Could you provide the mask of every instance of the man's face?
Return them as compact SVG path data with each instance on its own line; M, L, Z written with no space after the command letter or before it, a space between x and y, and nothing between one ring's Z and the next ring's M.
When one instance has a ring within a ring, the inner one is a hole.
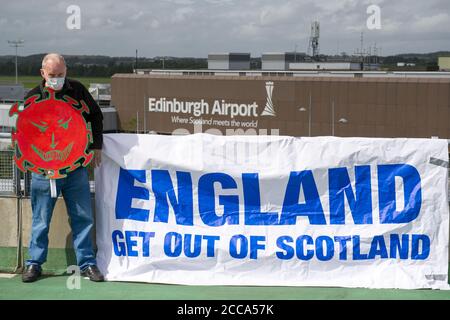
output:
M48 60L46 63L45 68L41 68L41 75L47 82L49 78L55 78L66 77L66 72L67 70L65 65L63 62L56 60Z

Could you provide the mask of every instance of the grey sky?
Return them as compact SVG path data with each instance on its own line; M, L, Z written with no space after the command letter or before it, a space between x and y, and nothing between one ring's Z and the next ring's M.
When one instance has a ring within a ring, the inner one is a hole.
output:
M46 0L3 1L0 5L0 55L11 54L15 51L8 46L7 39L25 39L25 47L20 49L20 54L24 55L54 51L66 54L96 54L116 56L133 56L136 48L141 56L151 57L161 55L206 57L209 52L221 52L226 51L251 52L253 56L260 56L262 52L294 51L296 45L299 52L306 52L311 21L318 19L321 24L320 48L322 53L331 54L344 51L352 54L360 45L360 32L364 30L365 48L375 43L382 48L382 55L411 52L427 52L443 50L450 50L450 0L287 0L170 0L142 1L134 0L122 1L104 0L100 1L88 0L53 1ZM381 30L368 30L366 26L367 15L366 10L371 3L381 6ZM66 21L69 16L66 12L68 5L78 5L81 9L81 30L70 30L66 28Z

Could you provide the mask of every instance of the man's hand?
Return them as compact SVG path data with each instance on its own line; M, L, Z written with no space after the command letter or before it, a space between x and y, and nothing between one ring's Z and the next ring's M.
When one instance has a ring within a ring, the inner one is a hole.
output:
M97 149L96 149L92 151L94 151L94 156L92 161L93 167L94 168L99 167L101 163L102 151L103 150Z

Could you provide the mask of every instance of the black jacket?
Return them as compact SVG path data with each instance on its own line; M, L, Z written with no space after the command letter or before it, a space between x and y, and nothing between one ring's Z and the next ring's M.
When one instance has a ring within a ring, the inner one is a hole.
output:
M55 94L58 99L60 99L65 95L69 96L77 101L83 100L89 108L89 114L83 113L86 123L90 121L93 135L93 142L88 149L102 149L103 139L102 132L103 134L103 116L100 108L86 88L78 81L66 78L63 88ZM39 95L41 98L46 92L44 91L45 81L44 79L40 85L29 91L25 98L25 100L34 95Z

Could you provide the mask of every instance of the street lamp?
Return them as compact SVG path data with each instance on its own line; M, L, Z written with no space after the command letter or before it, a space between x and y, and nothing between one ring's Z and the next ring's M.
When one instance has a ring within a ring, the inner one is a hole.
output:
M18 84L18 58L17 60L18 54L18 47L24 47L20 44L22 44L25 42L22 40L16 40L14 41L8 40L8 43L11 47L15 47L15 83Z
M335 103L333 99L331 106L332 112L332 119L331 123L332 127L332 136L336 135L335 134ZM344 124L348 123L348 120L346 118L342 118L338 120L339 123L343 123Z
M309 94L309 119L308 124L309 122L308 130L310 138L311 136L311 130L312 112L312 102L311 91ZM298 111L302 112L306 112L307 110L306 108L302 107L298 109L300 110Z
M332 101L331 106L332 117L331 124L332 136L336 135L335 134L335 105L334 101ZM312 113L312 99L311 94L310 92L309 101L309 127L308 132L309 130L309 135L311 138L311 133ZM342 123L344 124L349 122L346 118L342 118L338 120L338 123ZM307 112L308 110L307 108L301 107L298 110L301 112Z

